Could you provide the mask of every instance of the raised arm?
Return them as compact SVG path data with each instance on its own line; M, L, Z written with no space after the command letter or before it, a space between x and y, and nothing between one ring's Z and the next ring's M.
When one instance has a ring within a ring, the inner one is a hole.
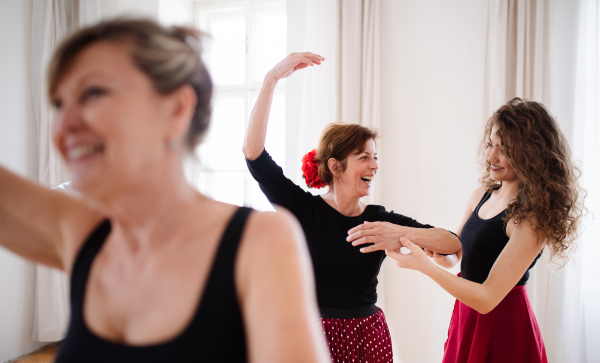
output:
M250 362L331 362L326 349L326 343L320 326L311 264L301 228L288 212L279 210L279 213L253 213L250 218L243 239L236 268L236 284L241 303L247 333Z
M269 115L275 88L279 80L290 76L296 71L305 68L309 66L320 65L324 58L318 55L307 52L301 53L292 53L285 58L271 69L267 74L257 100L250 117L249 124L245 137L243 148L243 152L247 160L254 160L258 158L264 149Z
M79 246L91 229L102 219L101 215L90 208L82 201L56 191L51 191L16 175L0 167L0 222L0 245L29 260L65 270L70 271L70 265Z
M454 275L440 268L428 259L424 251L406 238L401 240L404 245L410 249L411 253L405 254L390 251L386 251L386 254L396 260L399 267L408 268L420 271L430 277L449 293L462 302L480 313L485 314L493 310L519 281L540 252L544 245L544 237L536 233L529 221L522 221L517 227L509 221L507 231L510 238L507 244L494 264L486 281L482 284L470 281Z

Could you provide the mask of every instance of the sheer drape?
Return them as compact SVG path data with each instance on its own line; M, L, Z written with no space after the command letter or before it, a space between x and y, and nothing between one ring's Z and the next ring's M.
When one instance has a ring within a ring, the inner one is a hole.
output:
M52 144L51 128L52 112L47 94L46 72L49 61L55 48L66 35L83 25L87 25L116 14L117 0L110 0L34 0L33 5L31 50L32 48L31 69L31 85L38 140L39 166L39 183L48 187L57 186L68 180L67 172L58 152ZM34 319L33 339L39 341L57 341L62 339L66 331L69 317L69 286L67 276L59 270L40 265L36 266L36 297Z
M37 129L39 161L39 182L48 187L55 186L67 181L67 173L58 153L52 144L51 125L52 112L47 95L46 69L54 48L62 38L77 26L78 20L78 2L71 0L35 0L33 4L31 77L34 111ZM56 341L63 338L69 317L68 280L65 274L58 270L41 265L36 266L36 293L34 319L33 340L42 341Z
M590 214L583 224L584 231L578 241L579 248L573 253L573 261L561 269L546 258L540 261L531 274L528 290L546 345L549 362L595 362L600 354L600 286L598 279L600 268L594 259L600 252L600 227L597 219L592 219ZM494 0L490 2L487 49L486 50L485 117L489 117L502 103L515 96L523 97L542 102L552 109L559 106L550 102L550 68L553 64L549 56L549 3L545 1ZM561 120L566 131L573 129L571 143L575 158L582 162L582 185L590 191L585 205L593 212L600 210L600 150L598 146L600 138L598 103L599 67L599 17L598 0L582 0L580 6L578 38L572 40L577 42L576 83L574 115L567 115ZM560 96L566 99L574 96L568 92ZM578 6L577 2L573 2L571 6Z

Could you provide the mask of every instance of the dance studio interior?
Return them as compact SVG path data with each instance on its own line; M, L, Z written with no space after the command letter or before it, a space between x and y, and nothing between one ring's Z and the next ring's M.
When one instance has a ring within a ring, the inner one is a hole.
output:
M568 141L579 176L583 206L579 231L568 252L569 261L551 259L550 249L546 247L530 272L525 290L541 336L544 363L600 363L600 243L600 0L0 0L0 167L47 189L61 186L60 193L79 193L66 184L72 177L53 141L53 122L56 112L48 96L48 68L56 47L70 34L103 21L123 17L150 19L164 27L187 26L201 30L200 45L193 43L210 74L213 86L211 123L204 138L184 160L185 178L197 191L215 200L260 211L276 211L249 169L243 150L253 111L270 70L290 53L310 52L325 59L293 70L290 76L279 81L273 92L265 148L289 180L314 196L326 194L329 188L307 188L308 178L303 176L302 161L306 153L319 147L320 132L331 122L356 124L379 131L376 139L377 167L368 183L370 192L360 198L362 205L382 205L385 209L460 235L467 201L481 182L484 127L495 111L515 97L544 104ZM27 260L3 245L0 249L0 362L53 362L70 327L70 277L63 271ZM388 255L376 276L376 306L385 313L395 363L468 362L445 355L456 298L432 278L415 269L402 268ZM462 270L460 261L445 271L455 276ZM0 219L10 220L4 209L0 206ZM470 363L497 361L473 359Z

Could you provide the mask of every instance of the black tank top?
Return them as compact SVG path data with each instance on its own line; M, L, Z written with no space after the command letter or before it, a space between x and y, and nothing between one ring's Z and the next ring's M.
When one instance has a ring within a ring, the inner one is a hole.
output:
M462 249L461 273L462 277L473 282L482 283L486 280L495 262L510 239L506 234L506 229L503 220L506 214L506 210L489 219L481 219L478 215L479 210L484 203L491 197L491 191L487 191L463 227L461 235ZM520 280L516 285L525 285L529 277L529 271L535 264L541 253L536 258Z
M246 341L243 323L235 289L234 272L235 260L242 232L251 209L241 207L233 216L223 235L212 266L203 295L195 314L189 324L180 335L164 343L146 346L129 346L104 340L91 332L83 322L83 299L90 268L94 259L111 231L111 224L107 219L93 232L81 248L74 265L71 282L71 317L67 336L61 344L56 363L75 362L97 363L140 362L148 363L157 362L246 362Z

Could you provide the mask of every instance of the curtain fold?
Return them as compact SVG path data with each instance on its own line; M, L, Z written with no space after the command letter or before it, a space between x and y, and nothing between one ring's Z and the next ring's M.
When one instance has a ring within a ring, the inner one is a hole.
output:
M346 0L340 2L340 18L339 99L338 108L341 121L361 124L368 127L381 128L380 101L381 97L380 92L380 25L381 2L377 0ZM380 204L378 192L379 188L373 188L366 202L370 204ZM379 170L377 179L382 178ZM384 141L378 140L379 144Z
M60 185L68 180L67 170L57 150L53 145L51 130L52 111L47 94L47 83L46 74L48 65L55 48L64 37L81 26L89 25L117 14L118 0L34 0L32 10L31 69L31 85L33 97L32 101L33 105L37 132L39 161L38 182L44 186L51 187ZM69 303L69 283L66 274L56 269L41 265L36 265L36 293L34 318L33 341L50 342L61 340L66 332L70 312ZM71 189L63 185L60 189Z
M572 262L562 268L544 258L534 267L527 287L546 346L549 362L593 363L600 355L600 347L597 343L600 339L600 266L594 259L600 252L600 222L589 215L584 219L582 236L577 240L578 248L572 253ZM550 74L551 60L549 56L549 1L492 0L490 4L486 54L485 83L485 119L503 103L516 95L544 103L551 109L558 106L550 103ZM600 211L600 132L599 87L600 83L599 26L600 13L598 0L580 0L578 39L572 39L577 42L575 95L565 94L560 97L574 98L574 114L564 118L569 123L572 117L572 125L562 125L567 129L574 129L571 143L575 159L582 163L581 185L589 191L585 206L593 213Z
M39 168L38 175L39 183L48 187L55 186L67 181L67 172L58 152L52 144L51 126L52 112L47 95L46 69L55 47L64 36L77 27L79 15L78 11L78 1L72 0L33 0L32 32L31 85L38 140ZM33 330L32 339L37 341L48 342L61 340L64 336L67 327L69 315L68 279L64 273L56 269L41 265L36 265L36 292Z

